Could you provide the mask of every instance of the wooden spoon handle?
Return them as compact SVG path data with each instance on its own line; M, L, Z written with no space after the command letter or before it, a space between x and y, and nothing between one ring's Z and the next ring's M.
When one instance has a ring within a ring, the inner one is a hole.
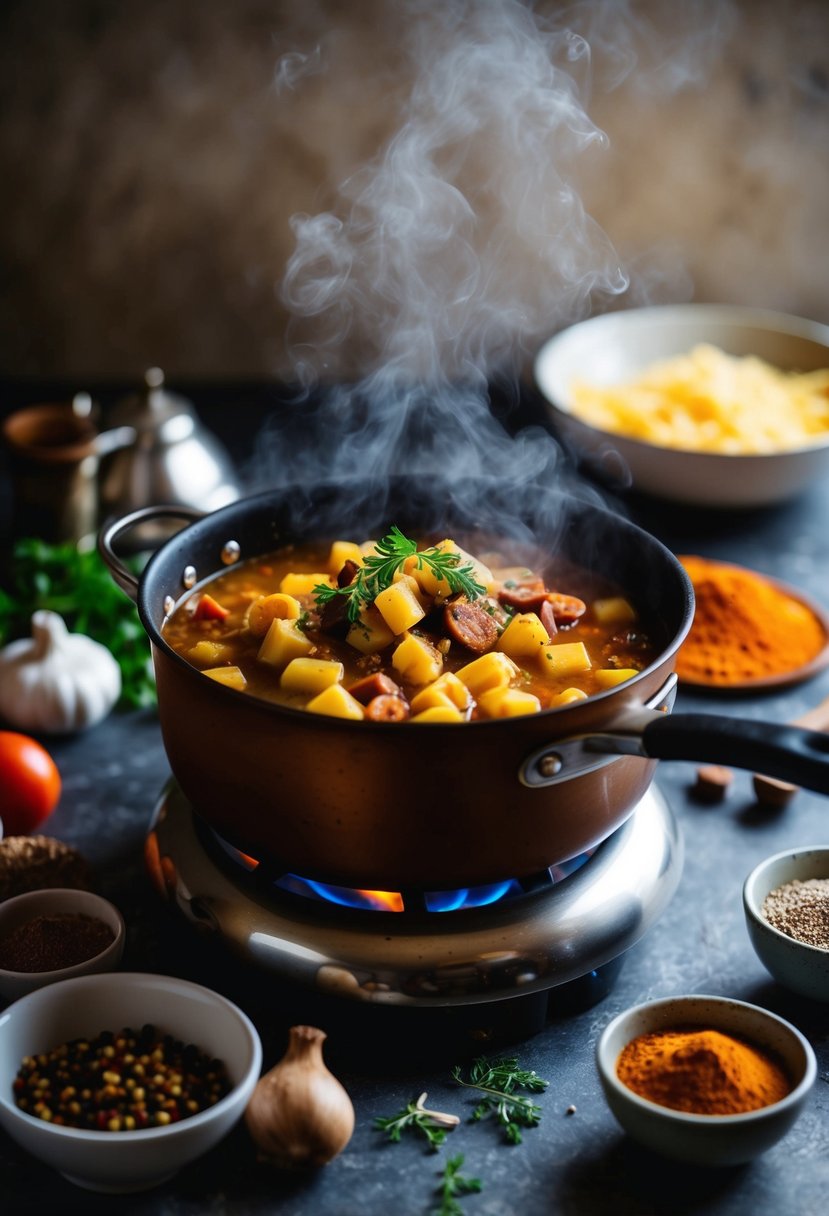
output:
M781 807L785 806L798 790L799 786L760 774L754 774L753 785L758 801L774 806ZM819 731L829 730L829 696L821 702L792 721L791 725Z

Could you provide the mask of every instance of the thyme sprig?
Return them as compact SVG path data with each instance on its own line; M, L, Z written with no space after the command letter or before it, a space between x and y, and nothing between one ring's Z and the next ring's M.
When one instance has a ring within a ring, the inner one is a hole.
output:
M464 1156L460 1154L447 1160L443 1172L441 1182L437 1189L440 1200L440 1206L434 1209L434 1216L462 1216L462 1210L458 1200L458 1196L479 1192L484 1188L481 1179L461 1175L460 1170L464 1162Z
M470 1118L476 1122L493 1114L504 1129L508 1144L518 1144L522 1142L521 1128L531 1128L539 1123L543 1110L529 1099L514 1092L520 1088L532 1093L542 1093L549 1084L533 1071L520 1068L515 1058L501 1058L490 1060L480 1057L473 1062L466 1078L460 1066L452 1068L453 1080L465 1087L475 1089L481 1096Z
M313 594L319 607L339 596L348 598L348 619L353 622L358 619L362 610L373 602L380 593L391 585L397 572L409 557L414 557L417 569L428 568L438 580L445 581L451 592L464 594L470 599L476 599L485 593L486 588L476 581L474 567L468 563L461 565L461 555L455 552L441 550L434 546L418 551L416 542L406 537L397 526L392 526L389 532L375 544L375 553L369 553L351 583L344 587L334 587L318 583L313 589Z
M428 1095L425 1091L415 1102L409 1102L406 1107L395 1115L387 1117L375 1117L374 1127L387 1132L389 1140L396 1143L400 1141L403 1131L410 1130L418 1131L426 1137L432 1151L436 1152L444 1142L448 1131L458 1125L460 1121L458 1116L443 1112L427 1109L424 1104Z

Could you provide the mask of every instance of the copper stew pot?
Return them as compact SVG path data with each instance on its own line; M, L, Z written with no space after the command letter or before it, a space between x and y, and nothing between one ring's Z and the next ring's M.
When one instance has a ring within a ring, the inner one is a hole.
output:
M152 647L163 741L174 776L200 816L228 840L273 868L349 887L387 890L448 889L533 874L593 847L621 825L650 786L658 758L716 762L754 770L829 794L829 738L821 733L715 715L669 714L675 685L672 662L692 622L694 593L677 558L648 533L601 508L552 496L536 500L515 523L514 500L489 482L453 499L473 507L447 506L447 495L404 478L383 487L294 487L244 499L191 522L157 548L138 580L116 554L115 541L155 517L194 518L186 507L157 507L136 511L104 526L98 545L115 581L135 599ZM664 647L656 661L627 683L580 702L532 715L463 724L369 724L315 715L261 701L207 679L165 643L164 620L180 597L236 559L258 556L291 542L382 534L392 522L411 534L450 533L472 545L480 532L536 539L553 561L560 555L615 579L648 621L662 622Z

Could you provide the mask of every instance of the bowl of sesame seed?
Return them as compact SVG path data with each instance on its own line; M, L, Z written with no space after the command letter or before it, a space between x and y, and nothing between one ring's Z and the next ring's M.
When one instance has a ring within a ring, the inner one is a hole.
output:
M788 989L817 1001L829 1002L829 845L817 845L781 852L767 858L754 868L745 881L743 889L743 903L748 934L759 959L774 978Z
M202 986L169 976L123 972L88 975L58 982L29 993L0 1012L0 1126L27 1151L82 1188L114 1194L141 1191L158 1185L214 1146L241 1118L261 1070L262 1050L258 1033L244 1012L220 994Z

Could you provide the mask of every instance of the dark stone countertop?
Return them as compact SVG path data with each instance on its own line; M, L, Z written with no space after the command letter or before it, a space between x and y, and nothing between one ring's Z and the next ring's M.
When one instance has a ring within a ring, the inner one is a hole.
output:
M570 1216L575 1213L641 1216L682 1213L712 1216L816 1216L824 1211L829 1184L829 1016L825 1007L789 994L772 981L752 951L743 921L741 882L758 860L781 849L828 842L826 799L802 790L785 811L764 811L754 802L748 773L738 773L727 801L705 807L689 796L695 773L691 763L662 762L656 780L680 823L686 857L679 887L663 916L628 953L609 995L581 1013L555 1007L544 1028L526 1041L506 1040L502 1048L551 1082L540 1099L544 1117L519 1146L505 1146L493 1122L462 1123L436 1156L416 1137L391 1146L371 1125L375 1116L393 1113L426 1089L430 1105L467 1115L472 1102L450 1082L452 1055L442 1044L441 1020L432 1020L425 1043L405 1023L378 1023L367 1036L353 1029L353 1009L319 1011L312 993L287 987L261 972L253 976L178 921L157 897L145 873L141 849L156 799L169 773L154 712L115 714L85 735L49 744L64 778L61 804L43 829L77 846L93 863L101 891L122 908L129 930L123 968L181 974L226 992L250 1013L262 1034L267 1067L282 1054L289 1024L326 1017L326 1058L353 1097L357 1118L355 1133L344 1154L310 1178L279 1174L258 1163L243 1125L210 1154L155 1191L116 1198L83 1192L34 1160L0 1132L2 1210L12 1216L73 1213L137 1216L336 1216L394 1211L401 1216L424 1216L436 1205L435 1187L446 1156L463 1153L465 1172L482 1178L484 1190L460 1201L468 1216ZM596 1037L618 1011L649 998L690 992L726 995L762 1005L791 1020L809 1038L818 1055L819 1079L807 1110L785 1139L749 1166L715 1170L678 1166L635 1146L619 1128L604 1102L594 1064ZM630 513L674 549L742 562L789 581L829 604L829 485L820 485L779 509L725 515L630 502ZM806 684L755 697L702 697L681 690L676 707L785 722L829 694L829 671Z

